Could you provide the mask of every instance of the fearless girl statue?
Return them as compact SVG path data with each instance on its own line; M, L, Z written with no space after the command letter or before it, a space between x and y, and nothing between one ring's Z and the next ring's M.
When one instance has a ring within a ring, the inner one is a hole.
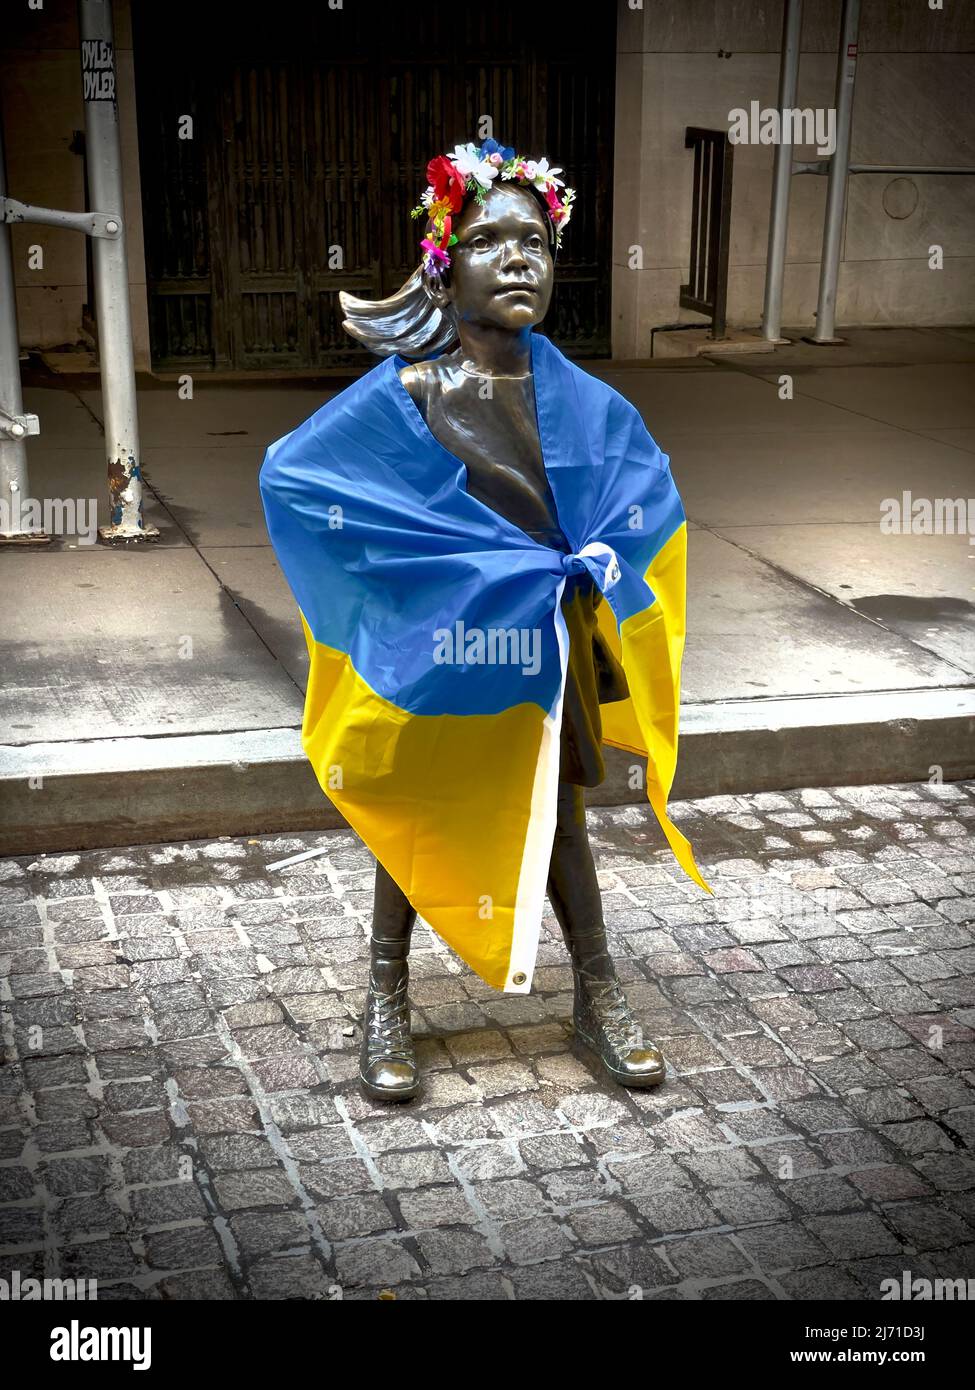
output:
M417 216L424 219L421 264L396 296L374 303L342 295L346 331L384 359L266 451L260 484L272 544L299 606L311 663L302 730L303 745L323 789L377 858L369 983L360 1054L361 1087L375 1100L408 1100L421 1088L410 1030L407 950L418 913L483 980L507 993L530 991L546 892L569 949L574 981L573 1039L625 1087L653 1086L665 1078L665 1061L632 1016L609 953L596 872L587 836L583 789L604 779L603 742L646 756L647 796L678 863L707 892L688 843L666 814L676 761L680 666L684 640L686 525L669 466L633 405L570 361L536 329L550 304L556 255L575 200L554 169L489 139L432 159Z

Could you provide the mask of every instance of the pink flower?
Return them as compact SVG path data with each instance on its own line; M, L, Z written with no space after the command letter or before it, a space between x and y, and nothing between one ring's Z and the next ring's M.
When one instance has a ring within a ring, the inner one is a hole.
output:
M424 238L420 243L431 259L445 266L449 266L450 259L446 252L441 249L437 244L428 238Z

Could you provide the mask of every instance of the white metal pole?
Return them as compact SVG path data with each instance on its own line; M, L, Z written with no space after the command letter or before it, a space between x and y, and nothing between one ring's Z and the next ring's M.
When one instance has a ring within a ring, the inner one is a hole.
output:
M49 539L42 531L24 528L22 504L29 498L29 488L26 437L38 432L37 417L24 414L20 375L19 344L10 227L0 212L0 544L46 543ZM2 130L0 128L0 201L6 197L6 176Z
M860 0L844 0L838 54L835 101L836 113L836 146L832 155L829 168L821 270L815 332L807 341L819 344L832 344L844 341L835 337L836 296L848 177L854 90L856 71Z
M79 0L79 14L89 196L92 209L108 217L107 230L118 235L92 238L93 273L110 501L110 524L99 528L99 536L105 543L130 543L157 538L158 532L143 523L143 488L139 442L136 389L123 214L123 191L117 103L117 81L111 0Z
M792 121L785 118L785 112L796 107L801 44L802 0L785 0L778 94L778 106L780 117L780 138L774 153L763 321L763 338L774 343L786 343L781 334L782 302L792 171Z

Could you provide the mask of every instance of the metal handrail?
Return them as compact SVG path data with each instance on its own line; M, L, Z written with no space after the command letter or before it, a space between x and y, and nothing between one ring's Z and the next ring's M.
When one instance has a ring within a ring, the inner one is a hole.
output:
M726 309L732 192L733 148L726 132L687 126L685 133L685 147L694 150L690 268L689 282L680 286L679 306L712 317L711 338L720 340L726 336Z

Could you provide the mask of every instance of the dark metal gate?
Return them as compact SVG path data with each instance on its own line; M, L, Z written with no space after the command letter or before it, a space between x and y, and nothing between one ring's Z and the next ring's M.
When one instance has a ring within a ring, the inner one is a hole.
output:
M477 134L477 117L490 113L498 138L561 164L578 195L559 261L558 285L544 331L575 356L608 356L615 30L613 6L596 6L584 33L569 33L548 7L497 0L485 7L345 3L339 11L318 0L275 7L162 1L134 5L135 56L150 322L154 367L342 367L370 360L342 331L338 310L339 288L366 296L391 294L417 265L417 227L408 214L424 186L427 158Z
M496 137L561 164L578 196L559 261L556 293L544 330L574 356L610 354L611 208L615 65L615 6L595 6L583 32L567 24L563 6L496 0L489 6L451 5L429 7L348 0L337 10L318 0L276 6L146 0L134 7L136 74L152 350L156 367L299 368L362 364L369 359L341 330L337 292L343 288L368 297L392 293L417 265L417 226L408 215L424 185L428 158L478 134L477 120L490 114Z

